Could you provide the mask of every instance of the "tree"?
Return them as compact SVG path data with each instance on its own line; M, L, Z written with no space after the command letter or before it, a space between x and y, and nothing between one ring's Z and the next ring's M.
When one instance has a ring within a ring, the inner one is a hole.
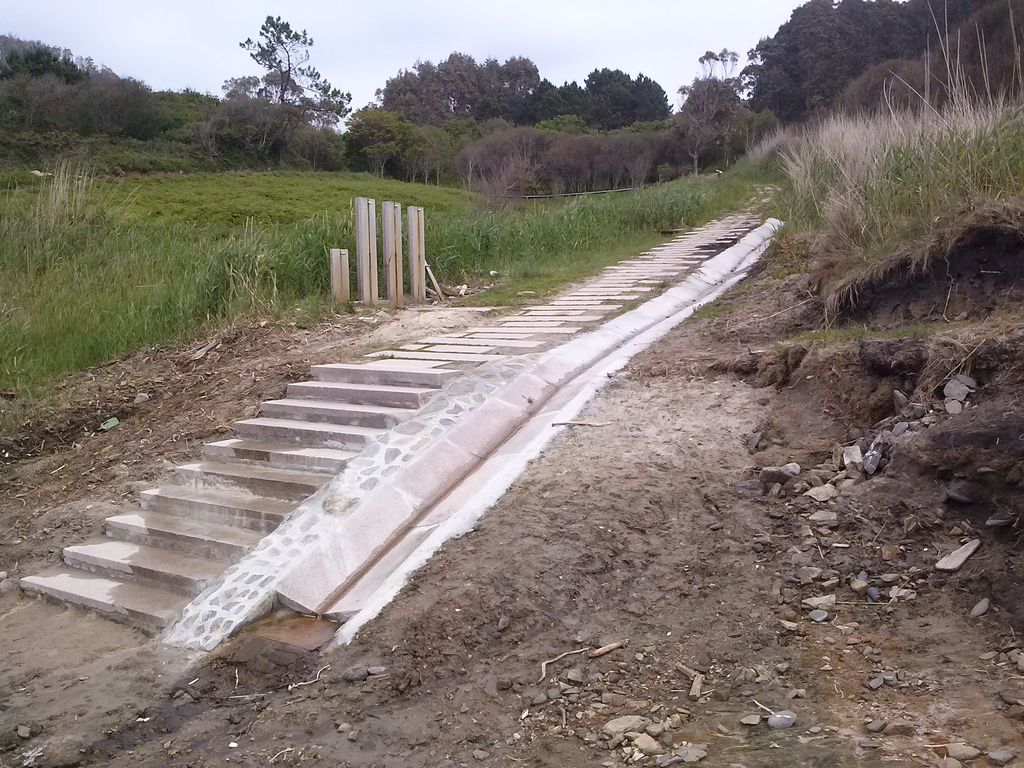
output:
M691 85L681 87L678 92L684 101L676 126L685 147L692 160L694 174L699 173L701 156L717 145L724 145L732 130L734 117L741 104L738 90L740 81L734 76L739 56L734 52L724 49L717 53L709 51L699 59L702 69L702 75L695 79Z
M350 121L346 135L348 152L355 161L363 164L382 178L386 167L389 162L402 159L414 141L414 126L401 115L380 109L366 108L355 113Z
M350 113L351 95L333 87L314 67L308 65L313 40L306 32L293 30L289 23L278 17L267 16L261 27L258 40L247 39L239 45L249 52L251 58L268 72L261 78L257 95L279 105L289 105L298 109L312 121L324 125L333 125Z
M24 74L34 79L46 75L54 75L68 85L79 82L86 78L86 72L76 64L68 52L59 50L37 43L27 47L14 49L0 56L0 80L10 79Z

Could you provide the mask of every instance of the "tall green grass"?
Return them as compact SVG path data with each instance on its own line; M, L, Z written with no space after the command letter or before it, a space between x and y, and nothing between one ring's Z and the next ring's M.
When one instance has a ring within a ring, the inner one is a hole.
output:
M684 181L634 193L490 211L462 192L345 174L213 174L103 182L65 166L54 178L32 189L12 192L0 201L0 389L28 395L54 376L104 362L150 344L193 338L243 317L293 314L297 307L313 318L329 310L327 249L338 246L355 252L350 199L357 194L427 206L427 256L440 278L455 282L497 272L510 290L552 286L591 272L629 249L643 247L659 237L658 231L696 224L749 198L752 182L709 179Z

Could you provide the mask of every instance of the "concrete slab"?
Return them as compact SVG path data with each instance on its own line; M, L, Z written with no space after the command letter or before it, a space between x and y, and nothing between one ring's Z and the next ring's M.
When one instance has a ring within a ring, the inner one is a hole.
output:
M477 363L492 361L501 359L505 355L495 354L471 353L446 353L426 351L422 352L407 352L399 350L385 350L378 352L371 353L366 357L378 357L385 356L398 359Z
M532 334L572 335L583 329L579 326L567 327L539 327L522 324L506 324L506 328L510 330L523 330L528 331Z
M470 335L456 338L440 337L428 337L422 340L426 343L446 344L456 342L467 345L473 345L485 348L492 346L496 348L533 349L544 345L543 341L532 341L514 338L491 337L481 338L475 338Z

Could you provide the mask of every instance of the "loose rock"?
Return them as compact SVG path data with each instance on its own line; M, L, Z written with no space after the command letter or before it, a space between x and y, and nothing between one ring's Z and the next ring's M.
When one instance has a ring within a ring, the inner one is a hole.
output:
M970 612L970 617L974 618L978 618L984 615L988 612L990 606L990 602L989 598L983 598L974 605Z
M968 542L951 553L940 559L935 565L935 569L940 571L951 572L959 570L970 556L974 554L980 546L980 539L973 539Z
M659 755L664 753L664 749L660 743L648 734L642 733L634 739L633 743L634 747L638 749L646 755L650 756Z
M769 727L776 730L786 729L793 726L797 722L797 717L795 713L789 710L782 710L770 716L767 721Z
M945 750L947 756L960 761L966 761L973 760L981 754L981 750L967 744L961 743L951 743L946 745Z
M1013 761L1018 754L1018 750L1013 747L1005 746L989 752L986 755L987 759L992 763L996 765L1006 765Z
M811 488L803 493L803 495L811 498L816 501L823 503L832 499L840 495L840 491L835 486L828 484L823 485Z
M954 378L947 382L943 390L944 397L956 401L962 401L966 399L972 390L958 379Z
M702 745L688 745L676 751L676 755L681 758L683 763L694 763L698 762L707 756L707 752L702 747Z
M622 716L606 722L602 730L609 736L613 738L622 735L627 732L638 731L642 730L649 722L647 718L636 716Z

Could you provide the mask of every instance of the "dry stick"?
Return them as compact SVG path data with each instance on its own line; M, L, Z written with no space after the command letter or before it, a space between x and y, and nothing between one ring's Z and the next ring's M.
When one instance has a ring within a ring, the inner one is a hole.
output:
M315 677L310 680L293 684L289 684L287 690L290 691L296 688L312 684L319 681L321 675L325 670L330 669L331 665L328 664L318 670Z
M752 699L752 701L756 706L774 716L777 713L762 704L755 699Z
M541 665L541 675L537 682L540 683L544 681L546 677L546 669L548 665L556 662L568 656L582 653L590 650L590 646L563 653L556 657L542 662Z
M268 761L272 764L280 757L286 754L294 751L294 748L285 748L276 754Z
M563 422L553 422L551 426L564 426L597 427L609 426L612 422L599 422L577 421L565 421Z
M598 658L620 648L625 644L621 641L617 641L598 648L591 651L588 655L589 659Z

